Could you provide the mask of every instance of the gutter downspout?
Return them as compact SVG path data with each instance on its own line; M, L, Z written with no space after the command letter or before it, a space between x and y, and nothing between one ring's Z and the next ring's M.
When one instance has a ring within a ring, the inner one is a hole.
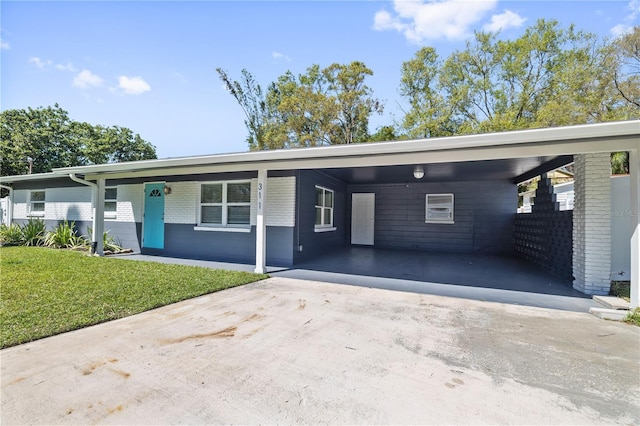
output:
M7 226L11 226L11 225L13 221L13 209L14 201L13 203L14 197L13 188L10 186L2 184L0 184L0 188L8 189L9 193L9 194L7 206ZM2 218L0 218L0 223L2 220Z
M98 217L96 205L96 201L98 198L97 194L98 192L98 184L79 178L74 173L70 173L69 177L72 181L91 187L92 191L92 215L93 219L92 230L92 234L91 253L101 255L103 254L103 242L102 235L98 236L98 232L95 231L99 229L98 221Z

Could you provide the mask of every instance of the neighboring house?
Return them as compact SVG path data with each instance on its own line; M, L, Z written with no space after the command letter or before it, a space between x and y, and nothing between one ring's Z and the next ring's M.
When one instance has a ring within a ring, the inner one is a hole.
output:
M201 156L63 168L44 174L2 177L0 183L11 190L12 199L7 207L13 223L39 216L52 226L64 219L75 221L82 233L91 226L99 236L106 229L125 246L153 255L256 263L256 271L263 272L266 265L291 266L349 244L377 248L513 255L516 232L517 183L574 162L576 197L573 213L572 230L574 287L585 293L605 293L609 290L610 258L610 219L596 212L610 209L609 152L630 150L632 168L630 199L637 212L637 152L640 148L640 121L622 122L416 140ZM97 239L97 251L101 253L101 239Z

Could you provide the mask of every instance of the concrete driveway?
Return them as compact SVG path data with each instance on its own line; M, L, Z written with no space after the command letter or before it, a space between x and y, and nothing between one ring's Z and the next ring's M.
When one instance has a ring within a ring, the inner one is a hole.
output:
M210 424L214 423L449 424L640 424L640 328L598 319L588 314L280 278L271 279L182 302L128 318L49 338L1 351L1 424Z

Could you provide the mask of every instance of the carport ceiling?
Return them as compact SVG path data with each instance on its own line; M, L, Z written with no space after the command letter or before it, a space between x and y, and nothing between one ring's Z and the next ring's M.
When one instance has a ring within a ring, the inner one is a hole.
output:
M542 156L535 157L448 163L425 164L419 163L406 165L392 166L364 167L323 169L324 172L348 184L397 183L416 182L413 173L414 167L419 164L423 166L425 174L419 181L424 182L438 182L492 180L501 180L519 182L568 164L573 161L572 156Z

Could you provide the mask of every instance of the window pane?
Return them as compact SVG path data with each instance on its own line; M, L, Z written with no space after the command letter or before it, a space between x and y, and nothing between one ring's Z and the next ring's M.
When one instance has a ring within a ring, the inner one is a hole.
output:
M249 203L251 195L251 187L249 182L245 183L229 183L227 186L227 203Z
M31 201L45 201L45 192L43 191L32 191L31 194Z
M316 193L316 198L315 205L318 206L323 206L323 189L315 187Z
M331 191L325 191L325 201L324 206L327 207L333 207L333 192Z
M116 200L117 198L117 188L106 188L105 191L105 200Z
M206 224L222 224L222 206L201 206L201 223Z
M117 210L117 202L113 201L107 201L105 202L104 211L107 212L116 212Z
M222 203L222 184L206 184L201 186L201 203Z
M228 224L250 224L250 206L229 206L228 209L228 219L227 217Z
M315 212L315 225L321 225L322 223L322 208L318 207L316 207Z
M332 209L325 209L324 212L324 225L332 225Z
M42 202L34 202L33 204L32 202L31 211L34 212L44 212L45 210L45 204Z

